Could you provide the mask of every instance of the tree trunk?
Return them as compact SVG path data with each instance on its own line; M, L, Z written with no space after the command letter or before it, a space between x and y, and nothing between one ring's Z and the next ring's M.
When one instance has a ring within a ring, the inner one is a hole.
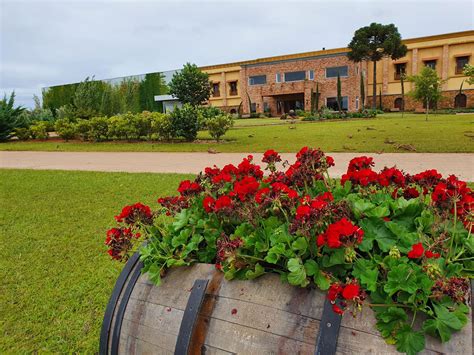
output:
M401 107L402 113L402 118L404 117L405 103L404 86L404 79L403 75L405 74L402 74L401 77L401 87L402 103Z
M426 99L426 107L425 116L425 120L428 121L429 104L429 100L427 99Z
M373 61L373 100L372 107L375 111L377 109L377 105L376 101L377 93L376 87L377 81L376 76L377 70L377 66L376 61Z

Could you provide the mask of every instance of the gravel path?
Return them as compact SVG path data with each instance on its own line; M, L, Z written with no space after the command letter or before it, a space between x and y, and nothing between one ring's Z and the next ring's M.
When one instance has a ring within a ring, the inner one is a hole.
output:
M0 168L25 169L81 170L88 171L131 172L176 173L198 173L208 166L216 165L220 167L228 163L238 164L242 158L249 154L253 154L257 162L261 161L262 153L222 153L215 154L205 153L131 152L48 152L26 151L0 151ZM429 169L436 169L445 176L453 174L466 181L474 181L474 153L385 153L381 154L369 153L327 153L335 159L336 166L330 169L330 174L335 177L339 177L345 172L349 160L356 156L366 155L373 156L376 163L376 169L395 165L406 172L415 173ZM296 159L294 153L282 153L282 158L292 162Z

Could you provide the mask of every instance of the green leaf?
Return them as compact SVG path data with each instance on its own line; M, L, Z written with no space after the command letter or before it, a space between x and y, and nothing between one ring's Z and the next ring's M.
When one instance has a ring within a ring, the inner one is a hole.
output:
M359 245L359 249L366 252L372 250L373 246L373 242L376 241L380 249L385 252L389 251L390 248L396 244L397 239L395 235L388 229L385 222L380 218L367 218L359 222L359 226L364 230L364 235L362 243Z
M438 304L434 303L433 305L435 312L436 316L434 319L430 319L424 322L423 326L423 330L428 333L432 335L439 335L439 336L443 343L449 341L453 332L461 329L465 323L463 318L463 322L460 318L461 315L463 315L462 311L457 313L455 312L450 312L445 306Z
M255 270L248 270L245 274L246 278L250 280L254 279L264 274L265 272L265 270L258 262L255 266Z
M364 213L368 217L378 218L382 218L390 215L390 211L388 207L386 206L378 206Z
M292 285L305 287L307 286L309 282L306 277L306 274L304 266L302 264L301 259L297 258L293 258L288 261L287 265L288 269L290 272L288 275L288 282Z
M151 282L153 282L155 285L160 286L161 284L161 276L160 271L161 273L161 267L160 267L156 264L154 263L150 265L148 269L148 276Z
M429 210L428 209L424 209L421 213L421 215L415 219L415 224L417 225L417 229L421 232L425 233L429 232L434 222L434 217L433 213Z
M324 291L329 289L331 283L329 278L321 271L318 271L314 277L314 280L316 284L320 289Z
M304 254L306 252L308 245L306 238L302 237L298 237L292 244L292 249L300 252L300 254Z
M396 266L388 272L387 281L384 287L384 291L388 293L390 297L391 296L398 291L405 291L411 294L415 293L418 290L417 277L415 270L407 264L401 264Z
M358 219L362 218L365 214L365 212L370 210L374 208L375 206L374 204L364 199L358 199L354 201L353 206L353 211L356 218Z
M407 319L407 315L405 311L401 308L393 307L384 308L380 307L380 310L377 310L375 314L377 321L376 325L378 329L384 338L393 337L397 330L405 323Z
M319 271L319 267L317 263L313 260L307 260L304 265L305 270L307 275L309 276L313 276L314 275Z
M354 265L354 269L352 273L355 277L359 279L362 285L368 290L374 292L377 288L377 281L379 272L377 266L372 263L371 261L363 259L358 259Z
M328 257L328 255L324 255L322 265L325 267L329 267L337 265L345 264L344 251L344 249L331 249L327 248L332 252Z
M187 244L187 242L190 236L191 236L192 230L189 228L185 228L187 229L182 229L179 234L174 236L171 243L174 248L178 247L179 246Z
M397 332L395 336L396 342L396 346L398 351L407 353L409 355L414 355L422 351L425 347L425 338L422 332L417 332L412 329L408 324L404 324Z

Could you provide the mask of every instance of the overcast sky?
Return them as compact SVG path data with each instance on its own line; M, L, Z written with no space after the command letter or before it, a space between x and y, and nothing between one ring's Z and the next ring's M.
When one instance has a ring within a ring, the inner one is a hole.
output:
M173 1L42 1L0 0L1 23L0 40L0 94L16 90L18 103L31 107L33 94L41 95L41 87L80 81L93 74L98 79L175 69L188 61L201 65L215 64L275 55L346 46L357 28L375 22L396 24L404 38L468 30L474 27L474 3L468 0L418 1L375 0L369 1L352 0L343 2L334 0L318 1Z

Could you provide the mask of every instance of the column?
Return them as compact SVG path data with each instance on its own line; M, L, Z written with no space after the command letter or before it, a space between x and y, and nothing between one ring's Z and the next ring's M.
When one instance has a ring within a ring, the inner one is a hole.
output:
M221 89L222 105L226 110L227 106L227 89L226 77L226 73L223 71L221 74L221 84L222 82Z
M443 46L442 61L442 68L441 79L443 80L447 80L448 78L449 64L449 46L450 45L446 44ZM443 91L447 89L447 82L445 82L442 87Z

